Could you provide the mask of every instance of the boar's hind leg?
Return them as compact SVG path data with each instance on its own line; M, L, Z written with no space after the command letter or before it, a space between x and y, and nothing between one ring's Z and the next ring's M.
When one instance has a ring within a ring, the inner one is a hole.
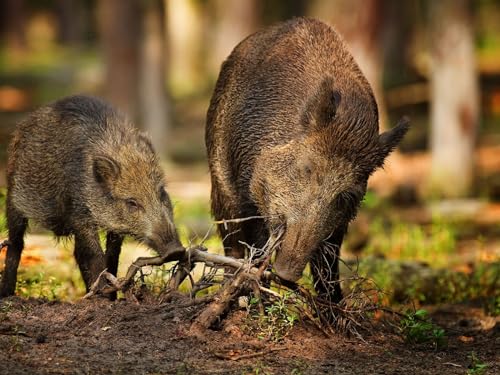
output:
M7 253L4 271L0 288L0 298L14 294L15 290L17 276L17 272L24 244L24 235L27 227L28 221L18 210L13 207L12 203L8 201L7 204L7 220L9 236L9 244L7 248Z
M342 300L342 293L340 284L339 265L340 247L342 243L345 231L346 230L340 229L335 232L326 240L324 245L316 252L311 261L311 270L314 280L315 289L319 296L332 302L337 303Z
M85 230L75 231L75 250L74 252L75 256L88 292L93 283L105 267L104 255L100 244L97 230L89 229L83 229Z
M106 249L105 258L107 271L116 276L118 268L119 258L124 237L120 235L113 232L108 232L106 240ZM110 300L114 300L118 297L116 292L111 292L108 297Z
M218 230L223 243L225 255L237 258L244 258L245 254L245 247L239 242L243 239L242 235L241 223L230 222L226 222L222 224L218 224ZM239 215L234 215L235 210L230 198L223 194L218 182L216 178L212 177L211 204L212 213L216 221L239 218Z

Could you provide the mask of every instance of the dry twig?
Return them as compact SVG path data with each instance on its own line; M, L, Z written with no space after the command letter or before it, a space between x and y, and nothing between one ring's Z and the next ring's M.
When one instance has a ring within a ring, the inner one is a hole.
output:
M284 347L280 347L276 348L271 348L265 351L253 352L255 353L236 354L217 352L213 352L213 354L217 357L221 359L228 360L237 361L237 360L253 358L266 355L274 352L286 350L288 348Z

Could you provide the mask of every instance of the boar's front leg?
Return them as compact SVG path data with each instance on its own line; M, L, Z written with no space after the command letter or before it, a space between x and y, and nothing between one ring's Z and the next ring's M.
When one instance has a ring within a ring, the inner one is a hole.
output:
M108 232L106 240L106 251L105 255L107 271L116 276L117 274L119 260L119 256L121 251L121 247L123 242L124 236L113 232Z
M339 265L340 249L346 229L344 228L339 228L328 238L316 252L311 260L311 271L313 276L315 289L319 297L335 303L342 301L342 293L340 284Z
M79 267L88 292L93 283L104 269L105 265L104 255L100 243L97 228L89 228L85 229L75 230L75 249L74 254Z
M123 242L124 236L113 232L108 232L106 240L106 251L105 255L106 267L107 271L116 276L117 274L119 260L119 256L121 251L121 247ZM111 292L108 297L111 300L116 300L117 296L117 292Z

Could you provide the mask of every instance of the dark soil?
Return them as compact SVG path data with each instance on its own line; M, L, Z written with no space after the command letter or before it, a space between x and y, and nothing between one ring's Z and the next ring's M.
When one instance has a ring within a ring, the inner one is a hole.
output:
M180 308L173 304L135 303L123 300L112 302L96 299L70 303L12 297L0 301L0 374L315 374L465 374L471 362L470 357L472 351L486 365L488 374L500 374L500 319L485 316L481 309L468 306L448 306L431 311L433 320L446 329L449 340L446 349L435 350L428 345L410 345L386 326L375 327L364 335L365 342L343 336L327 337L315 328L303 323L297 324L281 342L271 342L251 336L246 328L251 322L245 311L237 311L226 319L219 331L208 331L202 337L189 334L190 322L196 312L196 307Z

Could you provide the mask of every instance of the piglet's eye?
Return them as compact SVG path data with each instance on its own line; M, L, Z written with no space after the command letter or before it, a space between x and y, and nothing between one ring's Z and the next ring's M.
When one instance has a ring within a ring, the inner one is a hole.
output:
M126 199L125 202L129 211L129 212L134 213L132 212L137 212L141 207L137 201L137 200L133 198L128 198L130 199Z

